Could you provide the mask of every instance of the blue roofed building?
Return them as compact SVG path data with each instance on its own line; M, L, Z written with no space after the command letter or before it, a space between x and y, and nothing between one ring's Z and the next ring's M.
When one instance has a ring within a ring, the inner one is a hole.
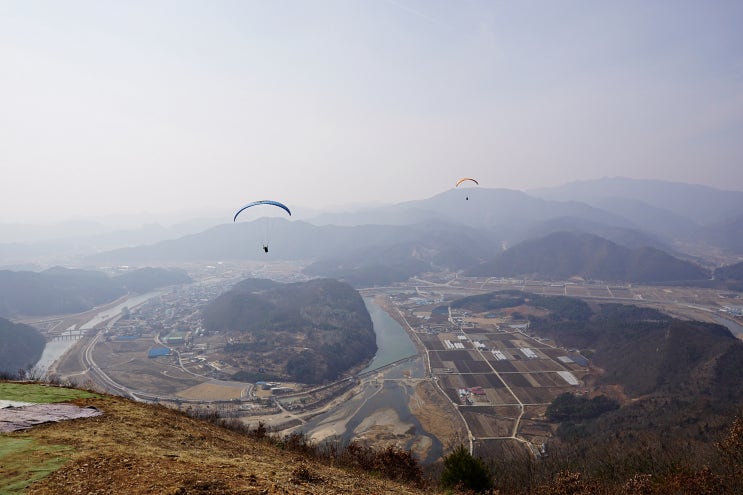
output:
M171 352L169 348L165 347L157 347L149 350L148 355L149 358L152 358L166 356L170 355Z

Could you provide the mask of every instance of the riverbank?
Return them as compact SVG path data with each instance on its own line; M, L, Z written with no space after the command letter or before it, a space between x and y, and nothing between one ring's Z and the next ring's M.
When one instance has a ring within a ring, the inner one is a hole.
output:
M144 294L134 295L128 295L84 313L60 318L68 328L67 333L76 334L78 338L64 339L64 333L54 340L48 342L40 360L35 366L35 372L47 378L56 378L64 380L74 375L81 375L86 372L86 368L79 356L95 332L93 330L106 323L110 323L121 317L124 309L130 310L143 304L153 297L157 297L163 294L164 290L156 290Z
M467 430L454 406L446 395L430 380L420 380L415 385L415 394L410 396L408 407L425 429L439 439L443 445L444 451L448 451L460 444L466 442L468 438ZM428 376L427 362L423 357L427 351L401 312L387 295L377 295L370 299L400 325L405 332L421 358L424 368L424 376Z
M245 423L255 425L262 422L271 430L284 432L303 431L314 441L319 442L336 438L345 442L354 439L382 446L389 445L412 450L422 462L435 462L466 436L463 428L451 419L457 414L447 397L442 395L426 375L423 362L411 337L412 331L389 299L385 297L364 298L373 320L378 343L378 352L370 366L374 371L364 375L354 374L356 378L335 397L318 403L316 409L300 410L292 406L288 396L277 396L284 406L274 413L251 413L246 402L244 411L240 411L236 404L234 413ZM80 356L100 326L118 317L109 310L100 312L106 321L97 320L96 330L90 330L56 361L51 369L57 379L85 382L88 374Z
M390 445L411 450L421 462L428 463L436 462L447 452L458 445L467 441L467 430L462 422L452 419L459 417L452 403L434 384L427 376L417 337L400 312L387 296L378 295L365 299L382 341L389 345L393 337L405 341L409 352L417 356L409 361L394 365L369 375L340 401L323 413L304 416L306 423L291 430L304 432L312 441L319 442L337 439L344 441L356 440L373 445L383 447ZM385 346L381 344L379 353L391 359Z

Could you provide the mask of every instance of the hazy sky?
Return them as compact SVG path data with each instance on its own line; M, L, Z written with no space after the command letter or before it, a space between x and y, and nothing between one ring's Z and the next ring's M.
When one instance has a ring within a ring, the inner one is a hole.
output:
M353 203L394 202L428 197L452 187L459 176L477 177L483 186L526 189L606 176L665 179L743 191L743 1L497 1L373 0L151 1L71 1L0 0L0 163L2 167L0 223L149 211L157 221L162 213L179 210L224 210L227 218L242 204L258 199L277 199L291 206L323 207Z

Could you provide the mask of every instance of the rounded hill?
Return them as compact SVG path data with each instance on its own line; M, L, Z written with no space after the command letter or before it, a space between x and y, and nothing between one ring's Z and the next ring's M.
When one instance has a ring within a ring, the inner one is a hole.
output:
M291 284L261 283L252 279L239 284L210 303L204 310L204 323L207 331L225 333L230 340L224 349L246 374L266 373L304 383L319 383L337 378L341 374L368 362L376 352L376 339L371 318L360 295L348 284L331 279L319 279Z

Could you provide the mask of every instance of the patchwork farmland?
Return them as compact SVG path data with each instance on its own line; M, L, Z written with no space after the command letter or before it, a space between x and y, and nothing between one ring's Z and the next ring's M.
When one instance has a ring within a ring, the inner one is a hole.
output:
M539 448L552 433L552 426L545 418L546 407L559 395L566 392L581 393L582 378L588 373L586 360L577 352L559 348L549 341L529 334L527 325L516 321L509 315L474 314L449 308L444 312L440 303L423 309L418 299L410 300L397 296L395 304L406 317L427 358L430 372L438 386L458 410L468 429L473 448L491 451L510 450L519 444L528 446L535 455L539 455Z

